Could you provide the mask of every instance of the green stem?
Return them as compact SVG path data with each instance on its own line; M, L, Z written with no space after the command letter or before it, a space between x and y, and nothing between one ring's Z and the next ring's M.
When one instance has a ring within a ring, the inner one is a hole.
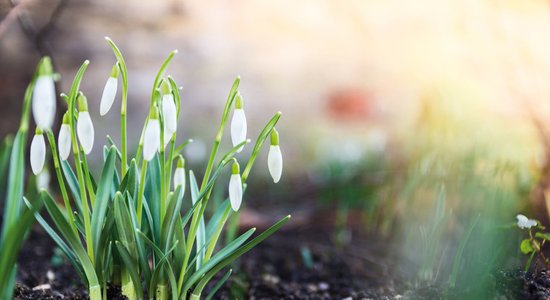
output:
M121 118L121 147L122 152L121 167L122 173L121 178L123 178L127 171L127 136L126 119L128 87L127 70L126 64L121 52L114 42L110 38L106 37L106 41L108 42L112 49L117 59L119 68L120 68L123 86L122 84Z
M176 136L174 134L170 142L169 158L166 162L166 172L165 176L167 181L167 192L171 191L170 190L171 182L172 178L172 174L173 160L176 158L174 157L175 143Z
M160 175L161 173L160 184L160 224L163 224L164 220L166 205L166 200L165 198L167 193L166 192L165 183L166 185L165 176L165 158L164 135L164 117L162 116L161 128L160 137L160 143L159 160L161 161L160 166Z
M82 164L84 172L86 176L86 185L88 192L90 200L91 206L93 208L95 204L95 193L91 178L91 174L90 174L86 156L84 152L80 148L80 152L82 160Z
M147 168L147 162L144 160L142 163L141 173L140 178L140 184L138 196L137 207L137 214L138 226L140 226L142 218L142 210L145 185L146 174Z
M228 205L224 211L223 215L215 231L204 258L204 262L206 263L210 258L213 253L216 244L223 229L225 223L231 211L231 206Z
M70 225L76 237L78 237L78 231L75 224L73 210L69 200L68 195L60 167L59 159L55 142L55 139L51 130L52 129L47 129L46 133L50 146L52 152L52 156L54 161L54 167L61 192L62 196L65 206L69 213L67 213Z
M92 236L91 233L90 216L83 173L81 164L80 163L80 155L75 125L75 106L81 80L86 69L90 62L86 59L79 69L74 79L72 84L68 102L70 117L69 119L71 131L73 152L79 185L80 189L85 230L85 234L87 253L92 263L95 264ZM97 295L100 297L95 299L101 299L101 290L98 285L98 290ZM93 292L91 287L90 292L90 296L92 299Z
M86 189L86 185L83 173L81 162L80 154L74 121L76 117L73 115L70 119L70 125L71 129L72 141L73 154L75 162L75 166L77 171L77 176L79 184L81 197L83 214L85 230L85 236L86 242L87 252L93 265L95 260L92 239L89 206L87 199ZM74 109L76 98L76 94L70 98L69 105L69 111L74 113ZM98 295L101 295L100 290ZM92 294L89 296L92 297Z

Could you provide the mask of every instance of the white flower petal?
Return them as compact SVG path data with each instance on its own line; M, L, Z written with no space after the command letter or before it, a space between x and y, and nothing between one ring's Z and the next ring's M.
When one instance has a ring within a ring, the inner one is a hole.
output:
M148 123L144 134L143 149L143 156L146 161L150 161L154 157L155 153L159 150L160 138L160 125L158 119L150 119Z
M522 229L528 229L537 225L537 221L532 219L528 219L526 216L519 214L516 216L517 220L517 226Z
M172 94L168 94L163 96L162 105L162 114L163 112L165 130L166 132L166 128L172 133L176 132L177 128L177 109Z
M238 145L246 140L247 130L247 123L245 114L243 109L235 109L233 115L231 125L231 137L233 145L234 146ZM241 152L244 147L240 147L237 152Z
M55 87L52 75L42 75L37 78L33 92L32 111L35 122L39 128L44 129L51 128L54 121L56 109L56 102Z
M240 207L242 200L242 183L240 174L232 174L230 178L229 189L229 195L230 201L232 208L234 211L238 211Z
M50 178L51 180L50 173L45 169L43 169L37 176L36 180L37 190L39 191L43 189L46 190L48 190L50 185Z
M176 168L174 175L173 182L174 180L174 188L176 188L179 186L181 186L183 195L185 193L186 181L185 172L184 168Z
M77 125L77 130L78 138L83 149L85 154L89 154L93 148L94 140L94 136L95 136L93 124L88 111L81 111L79 113Z
M67 124L62 124L62 125L59 132L58 139L58 145L60 158L63 160L67 160L70 154L71 148L71 137L70 126Z
M525 223L527 224L525 224L527 228L529 228L533 227L537 225L537 221L532 219L530 219Z
M164 139L163 137L164 145L163 145L165 149L168 144L169 144L171 139L174 132L171 132L168 128L164 128Z
M102 96L100 104L100 115L102 116L106 115L112 106L114 102L116 95L117 90L118 82L117 78L113 77L109 77L105 85Z
M268 157L268 169L272 178L273 178L274 183L278 183L280 179L282 174L283 165L283 161L281 151L279 145L271 145L269 150Z
M30 152L30 162L32 171L36 176L41 172L44 166L45 161L46 149L44 138L42 134L38 135L35 135L31 143Z

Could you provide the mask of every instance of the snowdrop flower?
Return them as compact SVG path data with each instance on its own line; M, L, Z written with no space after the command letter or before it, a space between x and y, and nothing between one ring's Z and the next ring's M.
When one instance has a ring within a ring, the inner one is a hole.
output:
M161 85L162 99L162 112L164 120L164 124L165 132L169 132L170 136L177 131L177 109L175 104L174 99L170 85L167 80L163 80Z
M186 181L185 172L185 161L181 155L180 155L178 159L177 166L176 170L175 170L173 182L174 182L174 188L176 188L181 185L183 195L185 192Z
M89 154L93 148L94 140L94 129L88 110L87 99L83 94L79 94L78 99L79 112L78 116L77 129L78 138L83 149L85 154Z
M44 129L51 128L54 122L56 107L56 99L54 81L53 70L50 58L46 57L40 67L33 92L32 109L33 116L37 127Z
M281 177L283 166L283 161L281 151L279 145L279 135L276 129L273 127L270 138L271 145L269 150L268 157L268 169L272 178L273 178L274 183L278 183Z
M60 129L58 137L58 145L60 158L63 160L67 160L70 154L71 148L71 131L69 123L69 116L68 112L66 112L63 118L63 122Z
M242 200L242 184L240 172L240 168L238 163L236 159L232 166L232 174L230 178L229 187L229 195L231 206L234 211L238 211L240 207Z
M49 172L47 168L45 168L37 175L36 182L37 190L39 191L43 190L47 190L49 189L51 177Z
M521 214L519 214L516 216L517 220L517 226L522 229L529 229L537 225L537 221L533 219L529 219L525 216Z
M237 93L235 101L235 107L231 123L231 137L233 145L234 146L238 145L246 140L247 130L247 123L246 118L243 107L243 100L241 94ZM236 151L241 153L243 146Z
M112 68L111 74L106 83L103 92L100 104L100 115L102 116L106 115L112 106L114 102L116 95L118 85L118 81L119 69L118 64L115 64Z
M36 128L35 135L31 143L30 152L30 162L32 171L36 176L42 171L45 162L46 148L42 130L40 128Z
M155 153L159 150L160 146L160 129L159 116L158 109L154 106L153 106L150 113L150 117L148 122L144 133L143 148L143 156L146 161L150 161L154 157Z

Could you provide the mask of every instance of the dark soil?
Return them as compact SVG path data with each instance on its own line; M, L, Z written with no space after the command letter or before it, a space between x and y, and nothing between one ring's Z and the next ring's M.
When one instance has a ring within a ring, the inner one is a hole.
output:
M388 263L382 261L383 254L370 251L378 246L369 239L370 246L359 245L364 238L357 238L357 245L337 249L332 246L330 230L315 230L299 226L276 234L242 257L231 278L217 294L215 299L344 299L350 297L354 299L392 299L396 294L388 274ZM87 299L86 289L82 285L78 276L67 261L61 260L55 252L55 245L41 228L36 226L31 233L20 256L15 299ZM109 299L124 299L116 289L109 288Z
M443 299L464 299L463 286L449 291L437 286L412 287L396 278L394 265L383 239L354 234L352 241L347 247L335 247L331 239L331 229L311 225L292 226L274 235L242 257L229 280L216 295L215 299ZM87 292L69 263L61 259L55 252L55 246L42 229L36 226L32 231L20 257L15 299L87 299ZM517 271L497 272L491 278L495 283L495 299L550 299L550 272L542 271L534 274ZM110 287L108 299L125 299L115 287ZM318 220L318 223L326 224L325 220Z

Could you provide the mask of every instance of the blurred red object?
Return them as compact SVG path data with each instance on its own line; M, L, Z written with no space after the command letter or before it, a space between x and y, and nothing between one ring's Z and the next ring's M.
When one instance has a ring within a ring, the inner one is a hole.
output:
M348 89L342 89L331 93L328 98L328 114L333 118L343 121L363 121L367 120L372 112L372 94L364 90L352 88Z

